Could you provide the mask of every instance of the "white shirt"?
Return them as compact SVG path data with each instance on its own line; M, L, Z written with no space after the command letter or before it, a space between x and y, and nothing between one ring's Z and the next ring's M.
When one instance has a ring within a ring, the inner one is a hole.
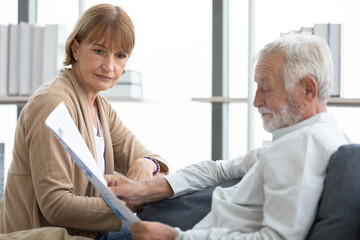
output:
M103 131L101 122L97 114L97 121L99 129L99 137L97 134L97 130L95 126L93 126L95 138L96 152L97 156L97 160L99 169L102 174L105 174L105 162L104 155L105 147L105 143L103 135Z
M342 145L350 142L344 133L340 130L332 116L328 113L321 113L311 118L289 127L276 130L273 134L272 143L265 147L251 151L246 155L230 161L207 161L193 165L165 177L175 192L174 197L210 186L228 180L243 177L239 183L229 188L216 188L213 194L211 212L191 230L179 233L176 240L185 239L227 239L292 239L304 239L314 220L318 202L322 192L328 162L331 155Z

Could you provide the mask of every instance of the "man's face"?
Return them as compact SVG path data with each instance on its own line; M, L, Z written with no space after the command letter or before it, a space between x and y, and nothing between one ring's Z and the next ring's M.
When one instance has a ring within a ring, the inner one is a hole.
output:
M293 125L302 120L303 115L300 109L299 102L296 97L296 93L299 88L297 84L291 91L287 91L285 87L285 82L282 73L282 68L284 61L284 57L279 53L275 52L267 55L260 61L258 63L255 70L255 81L257 84L257 89L253 104L262 116L264 129L267 131L272 132L277 129Z

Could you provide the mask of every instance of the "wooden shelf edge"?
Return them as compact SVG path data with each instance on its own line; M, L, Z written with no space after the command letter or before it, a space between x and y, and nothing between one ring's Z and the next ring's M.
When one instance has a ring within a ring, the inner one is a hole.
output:
M210 97L208 98L191 98L192 101L208 103L216 104L233 103L239 102L241 103L245 103L247 102L247 98L236 98L216 97ZM334 106L353 107L360 107L360 98L343 98L333 97L335 98L330 98L327 105L330 106Z
M333 97L335 98L330 98L327 105L330 106L339 106L356 107L360 107L360 98L343 98Z
M247 101L247 99L245 98L236 98L218 97L212 97L208 98L191 98L192 101L202 102L215 104L232 103L238 102L242 103L246 103Z
M26 96L0 96L0 104L26 104L30 97ZM105 98L110 102L144 102L146 101L142 98L119 98L121 97L116 98L110 97L112 98Z
M29 97L27 96L1 96L0 99L0 104L24 104L28 101Z
M231 103L247 103L247 98L237 98L217 97L211 97L207 98L191 98L192 101L208 103L216 104ZM347 106L360 107L360 98L330 98L328 102L328 106ZM29 97L25 96L1 96L0 99L0 104L24 104L28 101ZM109 102L144 102L145 100L144 99L126 98L107 98Z
M113 97L104 97L110 102L144 102L146 101L142 98L129 98Z

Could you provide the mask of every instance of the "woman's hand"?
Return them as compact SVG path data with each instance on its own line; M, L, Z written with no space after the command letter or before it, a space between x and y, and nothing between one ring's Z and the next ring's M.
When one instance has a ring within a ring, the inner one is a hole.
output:
M155 163L149 159L145 158L139 158L133 163L126 176L128 178L136 181L143 182L153 179L153 173L156 171L157 167Z

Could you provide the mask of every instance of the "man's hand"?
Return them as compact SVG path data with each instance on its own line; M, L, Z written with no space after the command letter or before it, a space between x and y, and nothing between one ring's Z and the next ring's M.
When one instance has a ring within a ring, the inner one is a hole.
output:
M131 229L132 234L132 238L135 240L175 240L176 236L178 235L178 231L171 227L171 226L157 222L151 222L143 221L133 225Z
M144 188L143 183L139 182L133 181L125 177L118 175L110 174L106 174L108 175L104 175L104 177L107 183L109 188L115 195L119 197L119 199L124 200L128 205L133 206L138 206L142 204L141 200L142 200L143 196L140 194L145 192L143 190Z
M152 180L144 182L140 182L134 181L122 176L118 175L105 175L104 177L107 183L109 188L119 199L123 200L130 206L139 206L145 203L151 202L172 197L174 193L171 187L165 178L161 177L157 177Z

